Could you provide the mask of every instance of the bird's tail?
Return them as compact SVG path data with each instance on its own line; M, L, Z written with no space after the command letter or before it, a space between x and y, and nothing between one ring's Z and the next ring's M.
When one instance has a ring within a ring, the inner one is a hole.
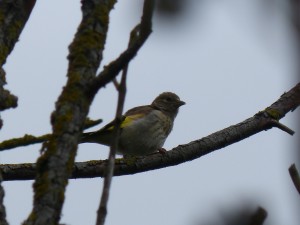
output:
M81 138L80 143L96 143L105 145L109 146L111 142L111 134L108 132L101 132L97 131L95 132L91 132L83 133Z

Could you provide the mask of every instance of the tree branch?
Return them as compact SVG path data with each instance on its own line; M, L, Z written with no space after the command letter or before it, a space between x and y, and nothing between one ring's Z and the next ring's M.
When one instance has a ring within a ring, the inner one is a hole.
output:
M115 161L115 157L117 150L119 141L121 120L124 106L126 91L126 79L127 75L128 65L124 68L123 72L121 82L117 89L119 93L118 100L117 108L116 112L114 129L113 132L114 140L112 146L110 147L110 151L109 155L108 162L104 179L103 190L102 192L100 204L97 212L97 216L96 225L103 225L105 224L105 220L107 213L107 206L109 195L110 188L114 170Z
M3 182L1 170L0 172L0 224L3 225L8 225L8 222L6 220L6 212L5 207L3 203L4 199L4 190L2 186L2 180Z
M29 134L25 134L23 137L6 140L0 143L0 151L7 150L19 147L26 146L33 144L42 143L50 139L51 135L52 134L47 134L39 136L36 136L38 137ZM97 125L101 123L102 121L102 119L94 120L90 120L88 117L85 122L84 129L88 129L89 128Z
M20 35L28 19L35 4L35 0L18 0L14 1L4 0L0 0L0 111L8 109L17 107L17 100L19 99L3 87L6 83L6 76L4 69L2 68L5 63L8 56L12 50ZM3 203L4 194L4 190L2 186L2 175L0 170L0 225L8 225L6 218L6 214L5 207ZM3 123L0 117L0 130L2 127Z
M13 95L7 90L2 87L6 84L5 72L2 67L5 63L8 56L11 52L15 45L28 19L35 4L35 0L18 0L14 1L6 0L0 0L0 111L11 108L15 108L17 105L17 97ZM2 121L0 118L0 129L2 126Z
M299 83L288 92L284 94L275 102L265 110L258 113L242 122L219 131L201 139L176 147L162 155L158 153L143 157L121 159L117 159L113 175L118 176L138 173L180 164L188 161L193 160L217 150L221 149L229 145L240 141L262 131L270 129L274 126L274 117L281 119L289 112L296 109L300 103L300 83ZM69 178L82 178L103 177L107 161L108 160L81 162L75 163L72 174ZM4 180L27 180L35 178L35 164L10 164L8 165L1 165L0 168L2 171Z
M40 136L35 136L27 134L26 133L23 137L6 140L0 143L0 151L11 149L19 147L31 145L31 144L42 143L50 139L51 135L52 134L47 134Z
M116 111L114 133L114 140L110 150L104 181L103 189L100 204L97 212L97 216L96 225L104 225L107 212L107 206L112 178L113 177L115 161L115 157L117 150L119 141L121 120L124 106L126 91L126 83L128 67L128 62L124 67L120 84L117 83L116 79L113 80L114 85L115 85L118 92L119 92L117 109ZM143 11L146 15L151 17L146 19L144 14L143 14L141 23L132 30L130 36L128 47L130 49L138 40L140 31L140 27L145 27L151 28L152 15L154 9L153 5L154 1L144 0L144 9ZM145 25L143 23L149 23Z
M10 53L14 47L31 13L36 1L34 0L17 0L13 1L9 0L0 0L0 50L0 68L4 65L7 57Z
M285 132L291 135L294 135L295 131L294 131L288 127L283 124L282 124L276 120L274 118L272 121L274 127L278 127L276 128L280 129Z
M103 70L90 84L90 92L92 95L97 92L99 88L103 87L114 79L119 73L135 56L139 50L148 38L152 31L152 18L154 9L155 1L153 0L145 0L143 10L143 12L140 24L134 29L138 29L138 37L134 41L131 46L126 49L116 60L112 61L109 65L105 66Z
M52 115L51 121L52 125L53 133L50 138L43 146L44 154L37 160L37 170L35 182L33 186L34 190L34 199L33 210L24 224L29 225L36 225L40 224L55 225L59 221L64 200L64 195L67 183L72 170L77 149L77 144L84 126L85 119L94 96L88 95L89 90L86 84L94 78L101 61L108 29L109 18L109 14L115 3L115 0L104 1L88 0L82 0L82 9L83 17L74 39L69 48L69 65L67 74L68 80L56 104L56 108Z
M290 176L294 184L294 185L300 195L300 177L296 167L295 164L292 164L289 169Z
M0 111L3 111L10 108L14 108L18 106L17 105L18 98L10 93L11 92L7 90L2 86L6 85L6 81L5 72L1 67L0 69ZM0 47L1 49L1 45ZM1 129L1 125L0 127Z

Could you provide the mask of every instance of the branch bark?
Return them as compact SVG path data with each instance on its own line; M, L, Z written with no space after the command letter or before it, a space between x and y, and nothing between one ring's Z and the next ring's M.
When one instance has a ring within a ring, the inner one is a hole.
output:
M11 108L15 108L17 105L17 97L13 95L7 90L2 87L6 84L5 72L2 67L5 63L8 56L13 49L28 19L35 4L36 0L18 0L14 1L8 0L0 0L0 111ZM0 129L2 126L2 121L0 118Z
M53 225L58 224L64 199L65 188L72 170L76 153L78 141L84 126L85 119L88 113L91 102L94 96L88 95L89 91L86 84L93 79L101 61L108 29L109 14L115 3L115 0L106 1L98 0L82 0L82 8L83 18L72 43L69 48L69 64L67 76L68 80L56 104L56 108L51 119L53 133L48 142L44 143L43 150L46 152L37 160L37 172L35 182L33 186L34 190L34 200L33 209L30 215L24 224L29 225L43 225L41 224Z
M10 53L14 47L31 13L36 1L34 0L17 0L13 1L9 0L0 0L0 68L4 65L7 57Z
M6 83L6 74L3 68L2 68L5 63L8 56L12 50L20 35L28 19L35 4L35 0L18 0L14 1L6 0L0 0L0 111L8 109L17 107L17 100L19 99L3 87ZM2 182L2 175L0 170L0 224L7 225L5 207L3 203L4 194L4 190L1 184ZM2 127L3 123L0 117L0 130Z
M242 122L219 131L201 139L193 141L187 144L177 146L163 155L159 154L159 153L143 157L135 158L117 159L115 164L114 175L118 176L138 173L180 164L192 160L196 159L212 152L223 148L229 145L240 141L262 131L270 129L275 126L273 121L275 118L279 119L283 118L287 113L296 109L300 103L300 83L299 83L288 92L283 94L279 99L266 109L257 113L253 117L249 118ZM84 178L103 177L107 161L96 160L92 161L75 163L72 174L69 178ZM1 165L0 168L2 171L4 180L29 180L34 178L36 171L36 164L10 164L8 165Z

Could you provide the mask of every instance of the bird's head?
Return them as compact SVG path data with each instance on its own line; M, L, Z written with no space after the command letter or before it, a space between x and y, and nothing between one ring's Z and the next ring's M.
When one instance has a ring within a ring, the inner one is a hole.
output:
M175 94L171 92L164 92L155 98L151 105L155 108L156 108L168 114L174 118L175 118L178 112L179 107L185 104L185 102L180 100L180 98Z

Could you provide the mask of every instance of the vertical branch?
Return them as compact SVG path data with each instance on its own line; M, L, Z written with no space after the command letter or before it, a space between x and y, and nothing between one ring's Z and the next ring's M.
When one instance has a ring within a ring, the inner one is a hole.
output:
M65 191L73 166L77 149L78 140L80 137L91 102L94 96L89 93L88 83L96 76L96 72L102 59L102 53L104 49L108 28L109 18L109 14L115 4L116 0L82 0L82 11L83 15L82 20L72 43L69 48L69 65L67 74L68 80L56 104L56 108L52 115L51 121L52 125L52 134L48 142L44 143L43 150L46 152L37 160L37 172L35 182L33 186L34 190L34 202L32 212L24 224L29 225L56 225L59 221L64 200Z
M113 82L117 89L119 93L118 98L118 102L115 119L114 134L114 140L110 149L109 157L108 162L106 168L102 193L99 207L97 212L97 216L96 225L104 225L107 212L107 205L109 197L109 193L114 169L115 161L115 157L117 150L119 141L121 120L123 111L126 92L126 82L129 60L124 66L121 81L119 85L114 78ZM135 27L132 31L130 35L130 41L129 39L128 49L132 48L136 43L140 42L140 37L148 37L152 22L152 17L153 11L154 1L150 0L145 0L144 3L143 13L141 23Z
M296 46L296 57L297 63L296 62L297 71L296 80L299 80L300 76L300 64L298 63L300 59L300 0L290 0L291 6L290 4L291 20L295 32ZM298 132L297 134L296 132L296 137L295 152L297 159L296 161L300 162L300 153L298 150L300 146L300 132ZM298 126L299 129L300 125L300 113L299 111L295 112L297 113L296 122ZM297 187L295 183L294 183L299 193L300 193L299 185L298 184L298 189ZM289 168L295 171L297 171L296 168Z
M3 225L8 225L8 222L6 220L6 212L5 207L3 203L4 199L4 190L1 183L2 183L3 180L1 170L0 173L0 224Z
M115 119L114 132L113 130L114 140L111 147L110 146L110 151L105 173L103 188L100 204L97 213L97 217L96 224L99 225L104 225L106 216L107 214L107 206L109 195L110 188L113 174L115 162L115 156L117 151L120 133L120 125L122 121L122 114L124 106L126 91L126 81L128 66L125 66L122 76L121 81L119 86L118 84L118 101Z
M2 68L5 63L8 56L11 52L15 45L28 19L35 4L35 0L18 0L14 1L4 0L0 0L0 111L8 109L17 107L17 97L13 95L7 90L3 87L6 83L5 70ZM2 182L2 174L0 170L0 225L7 225L5 207L3 203L4 194L4 190L1 184ZM0 117L0 130L2 127L3 123Z
M300 0L289 0L290 4L290 19L294 33L295 37L296 60L297 60L295 65L296 67L296 80L299 80L300 76L300 64L298 63L300 59ZM300 132L296 133L296 149L298 150L300 146ZM300 125L300 115L299 111L295 112L297 113L296 122L298 126L299 129ZM297 161L299 161L300 159L300 155L299 151L295 151L296 153Z

